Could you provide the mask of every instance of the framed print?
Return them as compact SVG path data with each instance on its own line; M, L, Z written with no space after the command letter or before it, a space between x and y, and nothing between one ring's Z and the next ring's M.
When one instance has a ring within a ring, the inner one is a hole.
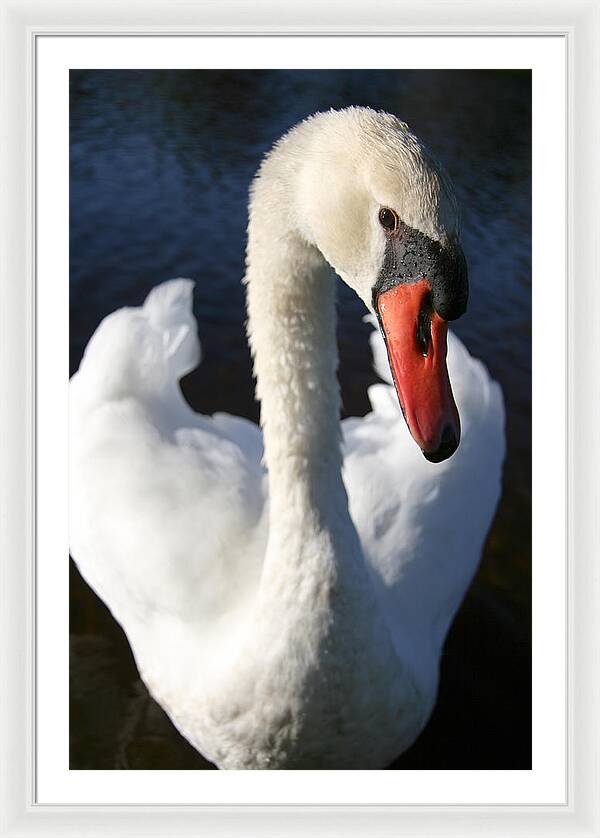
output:
M4 153L2 301L2 505L3 735L2 834L246 834L389 835L400 833L600 834L595 769L600 741L594 698L598 694L595 490L596 329L594 307L598 105L598 16L593 3L512 8L452 4L330 8L235 3L111 8L100 5L2 4Z

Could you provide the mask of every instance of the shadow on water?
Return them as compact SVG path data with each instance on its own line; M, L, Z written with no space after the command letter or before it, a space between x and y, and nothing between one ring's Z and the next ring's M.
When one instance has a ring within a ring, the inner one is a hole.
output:
M177 275L197 279L194 304L204 351L203 364L183 381L183 389L192 406L204 414L218 410L258 419L245 336L243 287L247 191L258 162L277 137L303 117L318 110L360 104L395 112L427 143L451 174L463 209L463 243L470 267L471 296L468 314L454 325L455 331L502 385L507 408L507 453L502 500L477 575L448 636L442 661L440 693L431 721L416 743L391 768L529 768L531 757L531 78L525 71L71 71L71 127L70 368L75 372L87 341L102 318L119 306L139 304L154 284ZM176 731L140 681L123 632L71 564L71 667L70 768L213 768ZM340 377L344 415L363 415L370 409L365 389L375 381L361 303L339 283Z

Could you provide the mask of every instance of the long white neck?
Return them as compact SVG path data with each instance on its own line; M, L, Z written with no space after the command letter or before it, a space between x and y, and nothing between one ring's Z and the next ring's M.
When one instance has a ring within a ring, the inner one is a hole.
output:
M248 333L254 358L269 479L269 537L254 613L254 623L244 655L253 678L274 679L281 702L302 703L302 717L310 720L317 738L344 712L340 707L353 707L359 716L377 717L382 708L399 707L412 687L397 658L388 628L380 609L350 514L341 469L342 465L335 323L335 282L320 253L302 235L302 225L291 204L298 187L296 178L302 155L296 152L281 162L270 158L253 190L248 237L247 264Z
M247 701L261 724L253 726L253 752L295 754L286 767L307 767L322 750L323 741L334 743L349 766L364 754L367 739L379 765L406 746L409 726L419 708L413 674L397 654L349 512L342 471L335 321L335 283L320 252L311 242L311 226L293 204L306 185L304 161L311 158L304 133L281 143L263 166L252 193L247 253L248 334L254 359L269 481L269 533L260 582L235 666L227 666L213 712L218 715ZM319 214L321 207L317 201L308 210Z
M285 242L277 241L258 259L254 259L248 271L248 296L249 332L254 359L265 446L265 457L270 477L270 496L274 515L285 514L290 502L290 493L302 486L307 498L316 499L326 486L328 497L346 501L340 472L341 466L339 415L340 402L337 375L337 352L335 328L335 284L320 255L297 237L289 236Z
M285 173L265 171L253 189L247 249L248 333L254 358L269 479L269 536L254 614L251 649L259 649L260 665L278 682L282 700L296 701L301 695L305 714L317 727L327 729L343 701L378 705L391 686L378 680L383 672L388 680L396 665L389 633L379 613L358 538L348 510L348 501L340 470L342 465L335 323L335 284L320 253L293 227L294 210L287 204L296 192L295 172L286 167ZM364 695L364 682L369 683L370 697Z
M252 194L248 234L247 267L248 334L254 358L269 479L269 536L255 613L262 648L280 643L284 657L294 647L296 658L311 661L323 673L326 662L336 669L335 680L364 692L364 677L370 679L374 694L388 695L397 663L389 632L378 604L357 533L350 516L342 472L335 306L335 281L320 252L302 234L308 226L293 205L301 186L303 149L280 147L263 168ZM371 666L378 670L377 678L371 672Z
M289 553L291 535L302 533L304 538L332 538L339 553L341 537L346 549L359 554L358 541L348 511L347 497L342 479L339 416L340 402L337 375L337 354L334 280L322 256L293 226L293 209L290 205L296 186L294 179L298 173L291 167L284 178L264 175L255 187L251 206L247 254L248 330L254 361L269 478L271 537L276 531L286 544L288 553L284 560L290 565L295 559L294 552L302 552L300 544Z

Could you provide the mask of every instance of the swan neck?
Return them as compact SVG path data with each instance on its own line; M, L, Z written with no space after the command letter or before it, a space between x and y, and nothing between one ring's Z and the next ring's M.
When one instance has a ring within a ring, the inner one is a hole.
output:
M392 673L398 669L389 631L379 610L356 530L351 519L342 474L342 462L334 279L320 251L301 233L305 229L293 206L300 178L294 169L303 154L280 154L269 160L254 186L250 209L246 273L249 341L253 353L269 483L269 534L253 620L251 649L260 649L261 662L279 682L289 683L294 695L303 694L308 717L328 724L352 690L360 690L359 703L365 703L365 683L375 702L398 687ZM307 693L307 685L315 678L336 687ZM271 649L268 661L264 662L264 649ZM348 647L352 648L352 661L347 663Z
M271 505L289 507L291 498L318 508L325 493L330 503L336 498L347 504L342 482L339 415L340 403L337 364L335 285L330 272L318 251L291 231L285 238L272 242L266 255L249 260L248 278L248 329L253 354L265 447L265 459L269 473ZM254 256L251 233L249 251Z

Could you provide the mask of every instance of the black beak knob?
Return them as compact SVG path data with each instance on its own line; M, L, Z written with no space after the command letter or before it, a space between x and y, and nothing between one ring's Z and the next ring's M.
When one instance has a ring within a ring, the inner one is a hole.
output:
M431 287L431 300L433 308L440 317L447 321L455 320L465 312L468 300L468 272L466 260L462 249L456 238L450 237L441 242L435 240L401 222L396 230L387 239L383 263L373 290L373 302L375 310L378 295L401 283L409 283L426 279Z

